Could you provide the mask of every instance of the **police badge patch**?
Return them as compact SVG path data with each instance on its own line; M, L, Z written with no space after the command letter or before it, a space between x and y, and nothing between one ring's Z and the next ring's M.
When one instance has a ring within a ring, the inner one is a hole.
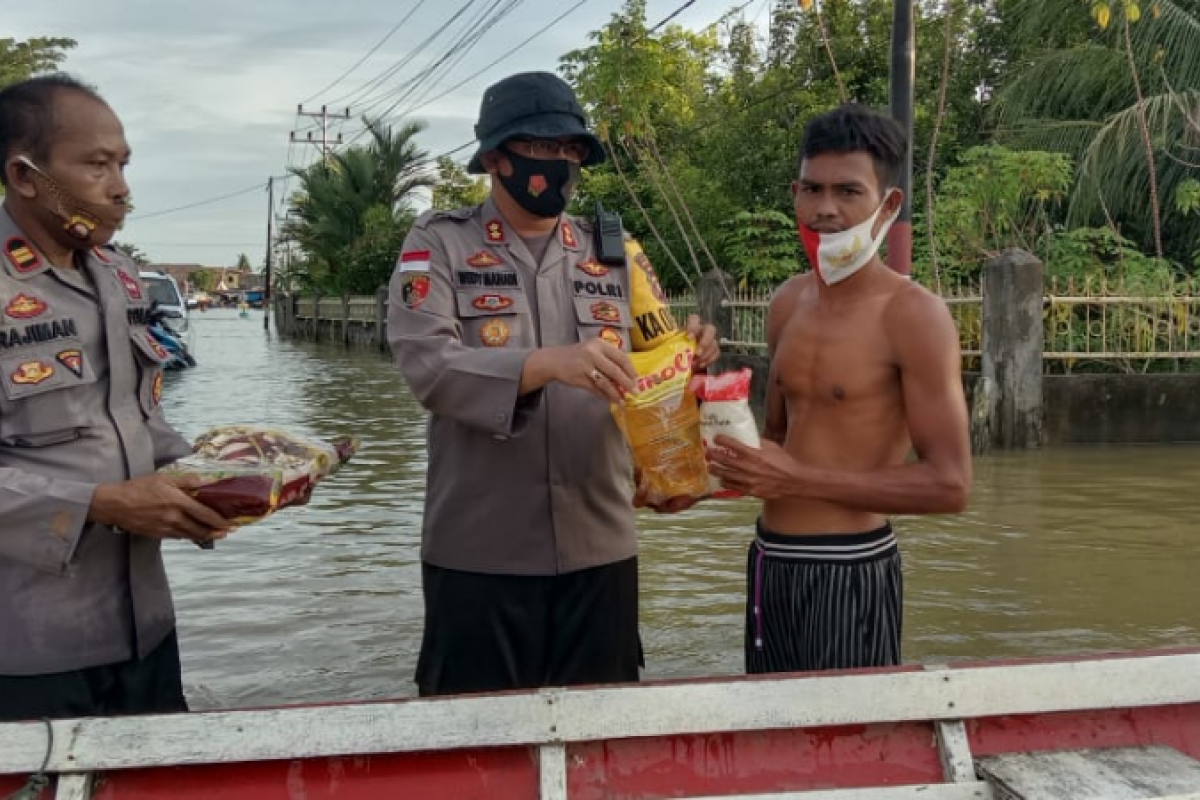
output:
M410 310L415 310L419 309L428 296L431 284L429 276L425 273L409 272L403 274L401 295L403 304Z
M10 377L14 384L25 385L37 385L52 377L55 373L54 368L45 362L39 361L27 361L20 364Z
M509 325L505 321L498 319L492 319L485 323L480 329L479 335L482 342L485 346L492 347L499 347L503 346L508 342L511 331Z
M70 371L74 375L78 378L83 378L83 357L82 352L78 349L69 349L59 352L56 356L56 360Z
M506 309L512 306L515 302L512 298L496 294L486 294L475 298L471 303L474 308L485 311L498 311Z
M151 386L151 398L155 407L161 405L163 390L163 373L160 371L156 373Z
M4 314L15 320L29 320L40 316L48 310L46 303L39 298L31 294L19 293L5 306Z
M613 323L619 323L621 318L619 308L614 304L606 302L599 302L591 305L590 309L592 317L595 321Z

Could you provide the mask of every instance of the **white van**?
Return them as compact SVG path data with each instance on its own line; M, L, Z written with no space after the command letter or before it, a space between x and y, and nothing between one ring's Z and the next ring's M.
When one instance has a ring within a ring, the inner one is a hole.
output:
M189 309L174 279L166 273L151 271L140 271L139 276L148 291L150 303L158 305L165 313L165 323L179 334L186 334L189 329Z

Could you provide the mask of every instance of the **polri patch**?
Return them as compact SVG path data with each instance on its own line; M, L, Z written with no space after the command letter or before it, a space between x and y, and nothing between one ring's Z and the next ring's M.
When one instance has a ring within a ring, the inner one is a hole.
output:
M56 356L56 360L78 378L83 378L83 355L80 349L71 348L59 352Z
M424 272L403 272L401 293L403 305L407 308L414 311L420 308L429 295L431 284L428 274Z

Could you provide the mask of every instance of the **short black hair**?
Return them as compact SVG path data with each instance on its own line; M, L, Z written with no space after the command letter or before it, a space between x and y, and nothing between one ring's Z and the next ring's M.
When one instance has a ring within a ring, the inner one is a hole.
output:
M906 161L908 144L906 135L900 124L892 118L859 104L846 104L813 118L807 125L800 148L798 163L808 158L830 153L866 152L872 157L881 189L898 186Z
M54 103L58 92L78 92L105 105L105 102L95 89L64 73L53 73L28 79L0 89L0 184L8 185L3 166L14 152L28 153L34 160L43 161L48 159L55 132Z

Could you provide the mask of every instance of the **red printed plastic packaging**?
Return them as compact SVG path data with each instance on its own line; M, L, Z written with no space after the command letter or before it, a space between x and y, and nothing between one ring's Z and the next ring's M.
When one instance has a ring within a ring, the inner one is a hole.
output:
M195 485L187 490L197 500L238 524L248 524L305 499L320 482L335 472L357 452L359 442L351 437L341 437L328 441L293 434L262 426L239 425L213 428L194 441L194 453L161 469L164 474L190 476Z
M749 403L752 375L750 367L718 375L695 375L690 386L700 402L700 419L701 435L706 448L713 447L716 436L724 435L750 447L758 449L761 445L757 424ZM710 496L718 498L736 497L740 494L722 488L719 480L710 474L708 487Z

